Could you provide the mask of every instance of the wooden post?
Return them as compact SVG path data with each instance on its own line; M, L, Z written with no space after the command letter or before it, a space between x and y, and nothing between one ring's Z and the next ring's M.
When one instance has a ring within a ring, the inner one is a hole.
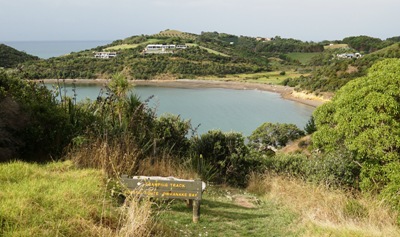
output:
M193 200L193 221L194 223L198 223L198 222L200 218L200 200Z
M186 201L186 205L188 208L192 208L193 206L193 200L189 199L187 200Z

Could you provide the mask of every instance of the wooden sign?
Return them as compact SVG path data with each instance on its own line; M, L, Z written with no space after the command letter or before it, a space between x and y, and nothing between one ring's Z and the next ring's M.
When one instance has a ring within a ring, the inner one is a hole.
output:
M132 190L134 194L145 197L169 198L174 199L178 199L201 200L202 193L205 188L205 183L199 180L186 180L174 178L170 177L171 178L148 176L134 176L133 178L129 178L126 176L122 176L122 180L126 187Z
M202 197L202 192L205 190L206 184L200 180L189 180L179 179L172 177L141 176L135 176L129 179L127 175L123 175L121 179L124 185L131 190L133 194L137 195L140 197L152 197L159 198L174 199L193 200L193 221L198 222L200 215L200 201Z

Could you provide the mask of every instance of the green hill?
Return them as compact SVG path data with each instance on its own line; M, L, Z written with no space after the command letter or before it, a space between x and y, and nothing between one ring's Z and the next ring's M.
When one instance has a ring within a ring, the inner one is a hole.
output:
M34 60L39 60L39 58L35 56L30 55L24 52L19 51L11 47L4 44L0 44L0 67L9 68L15 67L17 65L24 62Z
M273 42L260 41L253 37L239 36L225 33L211 32L203 32L199 35L173 30L166 30L157 34L149 35L138 35L114 41L110 44L60 57L43 60L39 62L28 62L24 64L21 77L29 79L64 78L108 78L115 73L123 71L129 79L157 79L165 77L172 78L222 78L243 73L248 74L275 71L279 72L286 71L293 71L294 67L301 66L299 62L286 57L285 53L298 52L311 53L323 51L323 46L316 43L303 42L298 40L277 37ZM106 59L102 58L95 58L93 52L106 52L108 51L116 52L116 57ZM172 49L147 50L147 46L151 44L166 45L173 45ZM270 64L270 58L279 58L281 59Z
M153 35L136 35L122 39L116 40L110 44L60 57L45 60L24 62L19 71L21 77L29 79L63 78L85 78L89 79L104 78L109 78L116 73L123 72L129 79L195 78L200 79L209 78L216 79L220 78L225 79L245 75L252 78L260 73L281 73L286 76L277 82L290 86L295 86L302 90L317 91L335 91L354 78L364 75L369 67L377 60L384 58L400 57L399 43L394 40L378 40L366 36L344 38L344 40L316 42L305 42L295 39L278 37L270 38L239 36L226 33L212 32L203 32L199 34L195 34L173 30L165 30ZM336 54L352 53L361 52L364 57L357 59L338 59ZM116 52L116 56L109 58L95 58L94 52ZM16 62L6 67L14 67L21 61L13 60L3 60L3 62ZM157 49L148 49L147 45L165 45ZM285 72L296 72L296 76L291 76ZM362 52L356 49L369 49ZM258 80L253 82L263 82Z

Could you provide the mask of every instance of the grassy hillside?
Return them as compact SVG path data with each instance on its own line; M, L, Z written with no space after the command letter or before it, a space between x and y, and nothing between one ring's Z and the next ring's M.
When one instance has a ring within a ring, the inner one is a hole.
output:
M261 176L253 175L248 190L230 188L225 186L208 186L203 196L200 221L196 224L192 222L192 211L184 202L176 200L150 202L145 200L140 204L134 199L128 203L129 207L121 204L117 204L117 200L109 195L112 190L106 187L107 183L101 171L92 169L77 169L70 161L59 163L52 163L41 165L16 162L0 165L0 236L124 236L232 236L336 236L380 236L390 237L398 236L400 232L395 223L396 216L392 214L389 209L376 200L365 198L353 198L340 191L332 191L319 186L310 185L298 180L269 175Z
M295 60L299 61L302 65L306 65L310 62L312 58L319 54L320 53L308 53L294 52L296 53L291 53L287 54L288 57L294 60Z
M325 48L323 49L327 50L342 49L344 48L345 49L350 47L346 44L331 44L323 47Z
M163 78L174 79L191 79L212 78L228 80L247 74L245 80L251 82L270 82L272 75L275 79L273 83L282 83L303 90L315 92L334 92L352 79L364 75L369 67L377 60L390 57L400 57L398 43L392 40L381 41L370 37L350 37L345 40L327 41L316 43L287 38L275 37L269 41L262 41L252 37L213 32L202 32L198 35L169 29L152 35L137 35L114 41L110 44L60 57L37 61L29 61L21 64L18 71L12 71L20 77L28 79L65 78L84 79L111 78L114 74L122 72L130 79L159 79ZM148 44L181 45L188 45L188 49L159 50L146 54L144 50ZM116 51L117 57L108 59L94 58L93 51ZM352 53L361 52L364 56L358 60L338 59L335 54ZM284 77L267 74L275 74L282 72L288 73ZM351 48L347 41L351 42L356 48ZM267 75L260 80L259 73ZM364 52L357 49L369 49Z
M158 38L175 38L173 37L179 38L191 40L194 40L198 37L194 34L179 31L177 30L172 30L168 29L166 30L160 32L160 33L152 35L153 37Z
M101 171L90 169L82 170L76 169L71 162L57 163L52 163L45 165L31 164L19 162L0 164L0 236L111 236L112 230L118 223L117 209L113 205L113 200L106 193L106 181Z

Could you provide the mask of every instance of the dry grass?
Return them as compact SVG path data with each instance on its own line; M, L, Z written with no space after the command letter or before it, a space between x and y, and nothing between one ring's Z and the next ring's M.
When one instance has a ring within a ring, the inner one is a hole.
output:
M139 162L139 167L137 173L138 175L151 176L160 176L167 177L172 176L177 178L186 179L194 179L198 178L198 174L183 163L178 163L168 156L169 155L164 155L163 158L147 158Z
M140 45L138 44L123 44L119 45L113 46L103 49L106 51L115 51L120 50L131 49L136 48Z
M305 230L304 236L400 236L400 231L396 223L397 215L381 202L373 198L361 197L357 198L351 197L343 191L333 190L329 190L322 186L317 186L305 183L296 179L289 179L274 175L267 174L263 175L253 175L250 179L249 191L258 190L265 190L265 197L285 206L294 211L300 214L301 218L300 226Z
M111 141L105 141L100 139L96 139L98 140L89 143L82 146L78 149L76 149L69 154L70 159L79 167L87 167L100 169L106 172L109 177L119 177L123 174L133 174L137 170L139 158L140 158L141 154L140 150L133 146L127 141L121 142L117 140Z
M152 202L149 200L145 200L141 201L138 197L132 196L128 197L123 206L122 209L125 214L121 219L122 226L118 232L118 236L124 237L133 236L150 236L155 225L152 208Z
M292 94L293 97L302 99L311 100L321 101L325 102L330 101L330 99L328 95L324 96L325 95L315 95L314 93L310 93L302 91L302 92L293 91Z
M346 44L334 44L332 45L324 46L325 51L326 50L331 49L348 48L350 47Z

